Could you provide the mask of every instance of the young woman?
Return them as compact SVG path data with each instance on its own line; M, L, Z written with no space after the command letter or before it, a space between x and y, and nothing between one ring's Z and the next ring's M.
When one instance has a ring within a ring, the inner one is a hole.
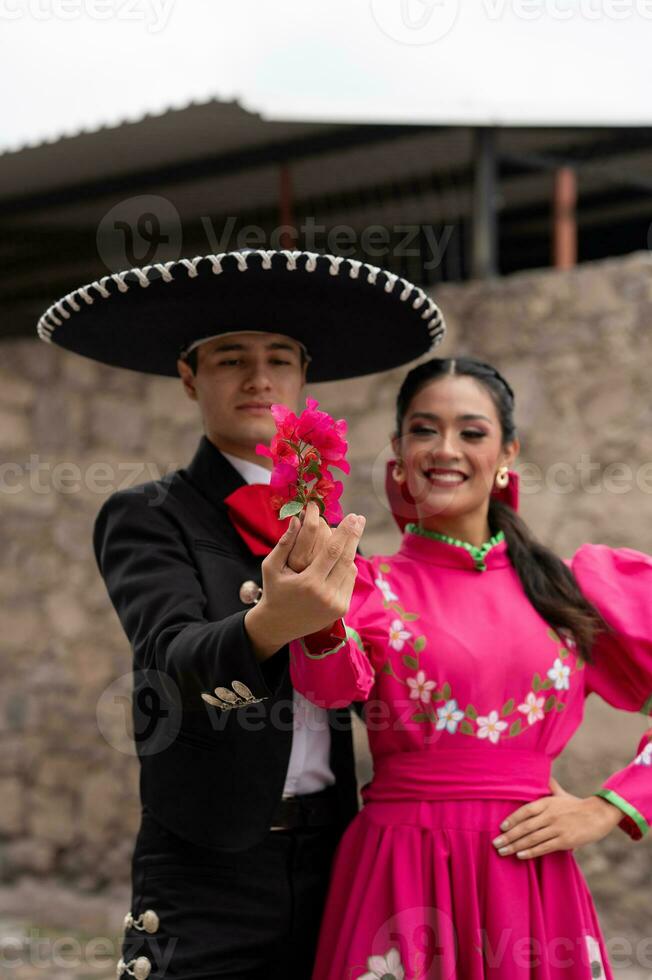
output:
M511 505L495 497L520 449L513 421L514 396L508 384L493 367L470 358L436 359L409 372L398 395L394 477L414 503L415 521L406 525L401 547L393 557L353 558L358 531L351 515L332 533L311 505L300 529L297 521L263 565L264 602L275 606L279 633L290 639L293 685L316 704L329 707L364 700L375 777L363 790L364 806L339 843L313 976L315 980L550 980L612 977L596 911L572 849L605 837L617 824L635 840L647 833L652 816L652 728L641 739L635 759L585 799L566 794L550 776L551 765L581 723L586 696L594 691L616 708L652 714L652 558L631 549L585 544L567 563L537 541Z

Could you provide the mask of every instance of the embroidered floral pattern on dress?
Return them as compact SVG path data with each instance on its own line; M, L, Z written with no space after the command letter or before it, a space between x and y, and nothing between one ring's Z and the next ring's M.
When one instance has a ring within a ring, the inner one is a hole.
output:
M563 628L557 631L550 628L547 635L558 647L557 656L544 678L537 672L533 675L531 689L517 706L515 698L509 698L502 706L493 708L481 716L471 703L463 709L452 695L451 685L446 682L439 688L434 680L429 679L419 663L419 654L428 646L425 635L414 635L404 624L417 621L420 616L403 608L387 576L391 574L391 566L386 562L379 564L379 573L374 582L383 595L383 605L394 616L389 627L389 647L402 654L402 665L415 672L413 676L403 678L397 674L391 659L387 659L381 669L382 673L390 675L399 683L408 686L410 698L419 701L422 708L411 716L411 720L418 723L434 723L437 730L473 736L497 744L501 738L514 737L528 730L530 726L544 719L548 712L565 710L565 702L553 693L546 696L545 691L569 691L571 677L584 668L584 662L577 650L577 645L571 633ZM443 706L435 707L435 703L444 701Z
M405 970L401 963L400 956L397 949L391 948L384 956L378 955L370 956L367 963L368 971L358 977L358 980L405 980Z
M600 947L596 938L589 934L585 935L586 946L592 978L604 978L605 974Z
M644 765L648 766L652 765L652 740L646 744L641 752L634 758L633 762L638 765Z

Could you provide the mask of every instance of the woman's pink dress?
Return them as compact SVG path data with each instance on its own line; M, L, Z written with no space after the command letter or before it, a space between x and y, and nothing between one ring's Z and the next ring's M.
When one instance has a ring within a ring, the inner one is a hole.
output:
M652 715L652 558L634 550L586 544L569 563L585 595L596 604L614 631L596 640L592 664L582 662L571 636L553 631L527 600L501 535L488 544L483 562L461 546L407 531L397 555L356 560L359 571L345 633L343 624L291 644L293 685L315 704L331 707L363 699L375 774L363 790L364 807L348 827L337 852L313 976L314 980L486 980L574 980L613 976L590 892L571 850L526 859L499 855L492 843L504 818L526 802L550 795L550 767L581 723L586 696L594 691L616 708ZM652 816L652 728L642 738L633 761L595 791L624 811L620 826L636 841L648 831Z

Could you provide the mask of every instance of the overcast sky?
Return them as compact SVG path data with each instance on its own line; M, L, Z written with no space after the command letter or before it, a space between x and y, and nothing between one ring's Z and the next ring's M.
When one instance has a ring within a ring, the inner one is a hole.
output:
M17 146L185 104L192 99L239 98L245 106L271 117L361 121L542 123L652 125L652 0L242 0L0 0L0 74L3 96L0 150Z

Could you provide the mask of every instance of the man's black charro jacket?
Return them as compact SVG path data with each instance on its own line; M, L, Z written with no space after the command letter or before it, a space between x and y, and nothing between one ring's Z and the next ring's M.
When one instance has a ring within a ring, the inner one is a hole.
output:
M262 585L260 558L253 555L230 523L223 499L246 482L205 435L190 465L159 480L113 493L102 506L95 523L94 550L108 592L132 647L134 671L133 725L140 764L140 799L163 825L188 841L211 848L235 851L254 845L266 835L283 792L292 743L292 696L287 645L262 664L256 659L242 621L250 605L240 599L241 586L248 581ZM330 765L335 775L342 831L358 809L349 709L328 710L331 739ZM220 708L202 699L202 692L214 696L216 687L225 689L234 707Z

